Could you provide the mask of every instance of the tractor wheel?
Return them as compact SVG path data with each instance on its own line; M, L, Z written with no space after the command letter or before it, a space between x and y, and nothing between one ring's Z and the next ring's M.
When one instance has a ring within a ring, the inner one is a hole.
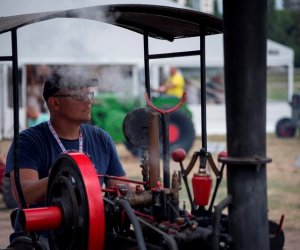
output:
M296 133L296 124L289 118L283 118L279 120L276 125L276 135L279 137L294 137Z
M178 110L170 114L169 121L169 135L170 149L170 153L174 150L178 148L182 148L187 152L190 150L193 144L195 137L195 131L193 123L189 116L182 110ZM141 156L142 150L139 148L130 144L129 142L125 141L124 143L126 147L134 156L138 156L139 157Z
M169 125L169 136L170 148L170 152L178 148L182 148L187 152L190 150L194 142L195 136L195 131L193 123L190 117L182 110L178 110L170 114Z
M10 209L15 208L18 206L16 202L13 197L12 193L11 186L10 178L6 177L3 177L2 182L2 187L3 199L6 206L6 207Z

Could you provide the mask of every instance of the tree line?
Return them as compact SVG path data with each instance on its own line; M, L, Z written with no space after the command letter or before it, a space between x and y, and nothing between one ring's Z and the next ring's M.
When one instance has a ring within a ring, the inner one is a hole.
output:
M277 10L275 7L275 0L268 0L267 24L267 35L268 39L270 39L287 46L292 48L295 54L294 63L295 67L300 67L300 10L289 10L285 9L281 10ZM214 0L214 15L222 18L222 13L220 13L218 5L218 1Z
M294 63L295 67L300 67L300 10L285 10L287 9L279 10L274 9L274 0L271 1L269 1L268 6L267 30L267 37L272 40L285 45L294 49L295 54Z

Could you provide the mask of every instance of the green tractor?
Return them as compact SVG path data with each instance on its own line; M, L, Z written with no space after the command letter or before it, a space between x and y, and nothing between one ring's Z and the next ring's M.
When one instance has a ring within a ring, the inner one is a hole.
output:
M116 143L124 143L128 149L135 155L138 155L139 150L127 142L124 136L122 128L124 119L126 114L137 109L145 106L145 101L144 103L138 98L127 100L119 98L113 93L97 94L93 103L91 112L92 118L92 123L102 128L108 132ZM192 119L192 114L185 103L180 108L174 112L169 114L169 132L170 152L179 147L185 149L187 153L192 147L195 137L195 131ZM157 107L163 109L167 109L176 105L180 101L179 98L173 96L161 95L152 98L152 103Z

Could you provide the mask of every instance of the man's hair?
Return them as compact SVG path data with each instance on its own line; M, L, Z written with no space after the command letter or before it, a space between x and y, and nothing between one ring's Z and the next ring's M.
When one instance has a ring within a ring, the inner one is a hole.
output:
M96 87L98 84L98 79L96 78L84 77L83 76L76 73L69 74L63 75L56 71L51 75L51 76L47 78L44 85L43 96L46 102L47 102L49 98L61 90L75 90L80 89L86 87Z

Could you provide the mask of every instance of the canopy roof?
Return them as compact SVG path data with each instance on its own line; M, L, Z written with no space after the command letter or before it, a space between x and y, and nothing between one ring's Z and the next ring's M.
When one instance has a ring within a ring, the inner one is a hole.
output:
M192 10L165 6L133 4L117 4L115 5L104 5L80 8L61 11L44 12L5 17L0 17L0 34L34 23L56 18L78 18L87 19L109 23L118 26L143 34L147 33L150 37L168 40L171 41L178 38L201 36L201 34L208 35L222 33L222 20L211 15Z

